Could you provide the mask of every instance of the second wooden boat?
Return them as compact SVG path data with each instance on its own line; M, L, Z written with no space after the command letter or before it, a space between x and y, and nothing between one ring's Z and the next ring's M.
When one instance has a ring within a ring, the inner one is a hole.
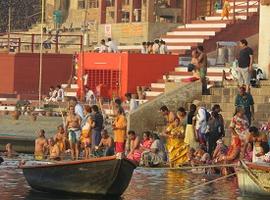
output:
M245 194L268 196L270 196L270 165L268 164L246 163L242 161L240 166L237 170L237 175L239 187L242 193Z

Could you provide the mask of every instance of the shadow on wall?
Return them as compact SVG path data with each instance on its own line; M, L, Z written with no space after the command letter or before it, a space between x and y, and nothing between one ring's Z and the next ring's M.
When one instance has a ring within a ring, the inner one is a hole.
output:
M156 131L160 128L166 124L159 110L161 106L166 105L171 111L176 111L178 107L182 106L187 108L188 104L195 99L201 98L201 85L200 81L189 83L190 84L177 83L179 86L174 89L159 96L153 100L146 103L142 105L135 111L130 113L129 118L129 125L128 129L136 132L140 134L147 130L152 131Z

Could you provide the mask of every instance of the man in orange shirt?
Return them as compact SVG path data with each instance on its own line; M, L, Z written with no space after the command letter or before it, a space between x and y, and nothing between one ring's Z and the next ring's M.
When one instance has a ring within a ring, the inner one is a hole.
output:
M113 128L115 144L115 153L124 153L125 151L125 143L126 135L127 121L123 112L121 109L117 109L117 114L115 120L113 124Z

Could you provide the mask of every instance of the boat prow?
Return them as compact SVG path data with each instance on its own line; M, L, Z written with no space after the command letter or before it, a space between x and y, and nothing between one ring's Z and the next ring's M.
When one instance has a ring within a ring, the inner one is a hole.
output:
M241 191L244 195L253 195L270 196L270 165L266 163L267 164L250 163L246 163L242 161L241 162L241 167L237 169L237 172L238 184Z
M23 173L28 183L33 189L44 192L69 193L94 196L121 196L129 185L133 172L136 167L136 165L128 160L124 159L118 159L114 156L109 157L105 157L86 160L63 162L26 166L22 166Z

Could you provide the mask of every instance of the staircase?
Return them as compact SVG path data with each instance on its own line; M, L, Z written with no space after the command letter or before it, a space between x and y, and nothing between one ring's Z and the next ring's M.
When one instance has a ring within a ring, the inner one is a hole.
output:
M202 100L205 104L206 102L206 106L209 110L214 104L218 104L221 106L222 112L225 122L225 126L228 127L233 115L235 110L234 108L234 104L235 98L238 93L238 89L235 85L231 85L221 88L214 88L216 87L211 88L211 95L203 96L202 95ZM259 88L251 88L251 93L253 96L254 102L255 120L252 125L259 126L263 123L267 122L269 120L270 116L270 109L269 111L270 103L270 81L266 80L268 81L261 81L261 87Z
M151 100L165 92L165 88L166 82L173 82L181 84L184 78L185 79L193 76L193 72L188 72L187 67L178 67L173 71L169 72L156 82L150 84L149 91L146 91L146 101L147 101ZM229 76L229 68L217 67L209 67L208 70L207 76L209 80L209 84L208 87L210 87L216 82L220 82L222 81L223 73L223 69L226 73L226 76Z
M222 10L215 11L213 15L204 17L200 20L194 20L189 24L182 25L161 36L161 39L165 41L167 45L170 52L174 54L185 55L192 49L202 44L208 46L207 41L213 38L218 34L231 27L237 25L240 21L247 20L251 17L257 15L259 6L258 1L249 1L248 12L247 11L247 1L243 0L237 0L234 7L234 0L230 1L231 8L229 20L221 20L221 14ZM141 47L138 45L133 45L129 46L119 46L119 50L139 51ZM207 51L211 50L214 48L207 48ZM226 37L223 39L226 40Z

